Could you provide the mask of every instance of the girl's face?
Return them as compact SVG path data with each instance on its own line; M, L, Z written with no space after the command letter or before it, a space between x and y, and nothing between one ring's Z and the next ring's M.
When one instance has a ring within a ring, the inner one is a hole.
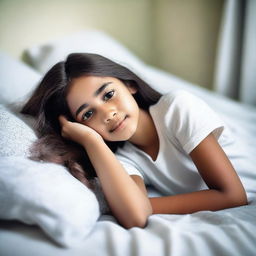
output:
M135 132L137 128L139 115L139 108L132 94L136 93L136 88L129 86L128 87L118 79L111 77L83 76L73 80L68 91L67 98L67 102L71 112L75 120L93 129L101 135L106 141L122 141L129 140Z

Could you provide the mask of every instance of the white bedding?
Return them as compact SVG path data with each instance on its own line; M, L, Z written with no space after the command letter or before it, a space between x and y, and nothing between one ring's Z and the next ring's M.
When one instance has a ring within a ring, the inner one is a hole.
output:
M89 235L79 246L67 249L56 244L45 235L38 226L28 225L15 221L0 221L0 256L28 256L33 255L42 256L103 256L107 255L116 256L159 256L170 255L174 256L195 255L218 255L247 256L256 254L256 194L251 193L249 205L215 212L203 211L192 214L180 215L154 215L150 216L147 227L143 229L135 228L128 230L121 227L111 215L102 215ZM225 119L229 122L233 130L243 143L243 150L246 150L251 157L248 164L256 166L256 162L254 158L256 151L256 109L227 99L212 92L191 84L148 65L138 69L138 73L150 84L161 92L164 93L178 87L189 91L201 97ZM159 195L152 187L148 187L149 196Z
M79 247L70 249L65 249L58 247L46 238L37 227L28 226L18 223L1 223L0 239L1 255L8 256L22 255L52 256L80 256L84 255L97 256L117 255L124 256L128 255L131 256L144 255L142 256L169 255L181 256L188 255L233 255L240 255L250 256L255 255L256 245L255 246L256 206L255 201L252 205L216 212L199 212L194 214L182 215L154 215L150 217L148 226L145 229L133 228L127 231L115 223L110 217L104 216L99 221L89 237ZM15 241L15 247L11 246Z

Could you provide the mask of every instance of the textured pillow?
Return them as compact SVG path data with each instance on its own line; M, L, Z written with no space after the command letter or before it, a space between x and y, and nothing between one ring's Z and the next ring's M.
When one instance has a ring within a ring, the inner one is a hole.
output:
M8 110L6 106L0 105L0 156L22 156L26 157L29 153L29 149L32 144L37 138L36 134L31 127L33 119L28 118L21 114L15 114Z
M60 61L65 60L69 53L78 52L83 52L96 53L102 55L115 61L129 68L134 71L140 70L144 65L142 61L134 55L126 48L121 44L111 37L103 32L95 30L85 30L80 32L79 32L57 40L48 42L44 44L26 49L24 53L24 57L29 64L37 70L42 73L44 73L50 69L53 65Z
M27 224L33 224L37 225L50 237L56 242L62 246L69 247L78 245L90 232L99 217L99 204L93 192L76 179L62 166L50 163L43 163L37 162L21 157L1 157L0 162L0 219L18 220Z
M0 51L0 104L7 105L15 103L19 106L25 101L26 101L29 95L33 90L35 88L41 77L41 75L27 65L21 62L14 59L8 55Z

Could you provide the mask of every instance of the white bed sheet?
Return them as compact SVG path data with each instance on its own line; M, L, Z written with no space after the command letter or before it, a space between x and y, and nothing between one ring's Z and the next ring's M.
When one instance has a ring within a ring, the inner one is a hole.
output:
M6 256L27 256L31 255L44 256L77 256L88 255L92 256L127 255L132 256L141 255L145 256L162 255L173 255L177 256L192 255L240 255L255 255L256 247L255 243L256 239L255 231L256 223L256 204L254 200L250 205L216 212L211 212L205 211L192 214L182 215L154 215L150 217L148 226L144 229L134 228L127 230L116 224L114 219L110 216L102 216L89 236L80 247L69 249L64 249L56 245L45 236L37 226L28 226L24 224L16 222L0 222L1 227L0 232L0 254Z
M205 211L183 215L152 215L149 219L148 225L145 229L135 228L126 230L116 223L115 219L111 216L103 215L96 224L95 228L84 242L78 247L69 249L61 248L46 237L37 226L30 226L14 221L9 222L5 221L0 221L0 255L7 256L28 256L33 255L42 256L85 256L98 256L111 255L132 256L171 255L175 256L194 255L221 255L244 256L256 254L256 194L250 194L250 205L215 212ZM217 110L223 117L232 123L232 128L243 141L246 148L251 155L254 166L256 166L254 158L256 151L256 113L255 108L239 104L213 93L177 78L152 67L146 67L140 75L152 85L161 83L162 92L166 92L177 87L185 89L190 91L201 97ZM156 192L149 190L150 195Z

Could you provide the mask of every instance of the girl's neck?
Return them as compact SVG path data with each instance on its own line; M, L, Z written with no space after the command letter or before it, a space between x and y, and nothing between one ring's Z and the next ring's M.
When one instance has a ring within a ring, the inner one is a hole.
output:
M134 144L141 149L145 151L144 149L150 148L159 144L158 137L158 136L155 125L151 116L148 112L140 108L139 112L139 116L138 125L135 133L129 140L130 142Z

